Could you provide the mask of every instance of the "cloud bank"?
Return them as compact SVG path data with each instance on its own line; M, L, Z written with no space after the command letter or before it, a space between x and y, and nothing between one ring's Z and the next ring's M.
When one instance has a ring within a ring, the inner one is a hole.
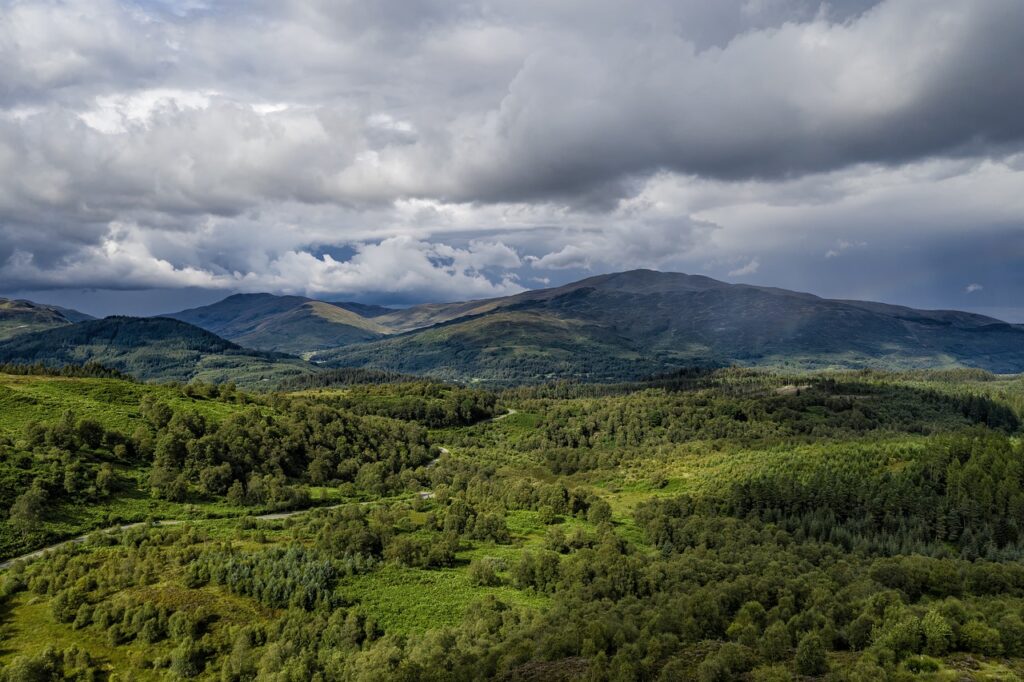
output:
M295 0L238 3L0 0L0 241L0 290L196 288L229 291L276 291L409 302L500 295L593 272L636 267L674 268L847 296L860 295L934 305L1008 305L1024 288L1019 266L1024 194L1024 72L1024 7L1018 0L906 0L813 2L809 0L620 3L610 0L372 3ZM965 292L983 274L994 286Z

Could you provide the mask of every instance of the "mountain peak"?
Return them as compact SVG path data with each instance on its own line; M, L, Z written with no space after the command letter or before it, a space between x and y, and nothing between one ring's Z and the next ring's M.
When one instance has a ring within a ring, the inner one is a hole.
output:
M14 299L0 298L0 339L10 338L22 334L44 330L68 325L81 321L94 319L93 317L77 311L52 305L38 303L23 299Z

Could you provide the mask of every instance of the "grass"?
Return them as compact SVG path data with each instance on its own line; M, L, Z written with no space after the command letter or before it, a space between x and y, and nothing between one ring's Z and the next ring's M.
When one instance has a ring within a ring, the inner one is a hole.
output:
M490 594L507 603L539 608L547 602L547 597L517 590L509 586L479 587L471 583L465 566L453 569L427 570L394 566L387 566L372 573L351 578L339 588L339 592L346 598L364 606L387 632L405 634L457 624L471 604Z
M104 634L93 627L76 629L69 624L57 623L51 612L49 599L22 592L10 601L3 614L0 635L3 644L0 650L0 665L7 663L17 654L37 655L48 646L58 644L64 648L74 645L89 652L109 673L131 671L130 680L168 680L166 671L153 669L149 664L156 658L167 657L175 646L168 638L150 645L139 640L112 646ZM235 596L213 587L188 589L172 581L130 590L126 593L159 607L166 606L185 611L207 610L219 616L210 626L212 631L267 618L271 612L254 604L251 600Z
M218 421L245 407L219 401L198 400L186 397L177 389L165 385L133 383L112 379L72 378L38 376L0 375L0 434L16 435L22 432L26 424L33 421L52 421L58 419L67 409L79 416L97 420L107 428L130 433L143 421L138 407L143 396L148 394L166 402L176 410L183 408L195 411L213 421Z
M49 600L29 594L21 594L12 600L4 616L4 623L0 631L3 637L3 647L0 651L0 663L8 663L17 654L36 655L57 642L64 649L73 645L88 651L94 657L103 663L106 670L111 672L121 670L133 669L133 679L144 680L159 680L164 678L160 671L140 669L137 664L144 655L152 656L160 645L143 645L139 643L111 646L104 636L91 629L76 630L69 625L56 622L50 611Z

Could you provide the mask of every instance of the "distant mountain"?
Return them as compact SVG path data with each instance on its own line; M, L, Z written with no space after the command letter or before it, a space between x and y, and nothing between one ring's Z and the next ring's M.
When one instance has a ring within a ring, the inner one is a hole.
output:
M376 323L402 333L387 339L320 352L311 357L316 363L333 367L358 366L424 374L450 379L511 383L569 377L591 380L619 380L696 364L785 365L796 368L855 367L975 367L1000 372L1024 372L1024 329L985 316L953 311L925 311L879 303L833 300L776 288L729 284L701 276L638 270L594 277L561 287L531 291L503 298L452 304L424 305L375 317Z
M374 318L396 312L396 309L378 305L357 303L358 302L329 302L333 305L354 312L364 318Z
M27 300L16 300L0 298L0 340L10 338L21 334L55 328L95 318L74 310L51 305L35 303Z
M851 368L974 367L1000 373L1024 372L1024 328L985 316L957 311L928 311L872 302L827 299L783 289L724 283L704 276L639 270L593 277L559 287L529 291L509 297L395 309L355 303L318 301L304 297L251 294L232 295L217 303L150 320L153 328L134 318L110 318L71 325L67 312L18 301L8 319L49 331L18 336L0 345L0 358L56 364L94 360L145 378L228 378L253 383L325 367L357 367L431 376L447 380L516 383L568 378L596 381L628 380L684 367L734 364L799 368ZM268 352L300 353L315 365Z
M276 382L283 378L316 371L313 367L296 358L280 354L249 350L193 325L167 318L108 317L17 336L0 343L0 363L42 363L53 366L94 362L122 371L142 379L187 381L195 378L215 382L231 380L242 385L261 385L265 382Z
M167 317L189 323L250 348L299 354L306 352L380 339L389 331L376 322L373 317L388 309L351 303L337 304L324 302L297 296L277 296L269 294L236 294L214 304L166 315Z

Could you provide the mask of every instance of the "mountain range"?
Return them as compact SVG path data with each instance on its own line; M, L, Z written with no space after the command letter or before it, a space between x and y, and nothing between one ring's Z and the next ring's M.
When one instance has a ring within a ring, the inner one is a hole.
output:
M880 303L830 299L776 288L727 283L696 275L637 270L588 278L571 284L492 299L415 306L403 309L266 294L238 294L208 306L167 314L183 326L165 330L180 337L190 324L233 344L213 355L264 351L263 362L285 364L292 373L326 367L364 367L420 374L450 380L495 383L533 382L561 378L600 381L624 380L689 366L731 364L801 368L894 368L970 366L1000 373L1024 372L1024 327L977 314L954 311L927 311ZM0 362L25 355L24 344L36 344L32 357L46 361L50 346L70 343L59 328L22 335L0 344ZM54 350L53 357L84 359L88 354ZM302 356L307 363L280 353Z

